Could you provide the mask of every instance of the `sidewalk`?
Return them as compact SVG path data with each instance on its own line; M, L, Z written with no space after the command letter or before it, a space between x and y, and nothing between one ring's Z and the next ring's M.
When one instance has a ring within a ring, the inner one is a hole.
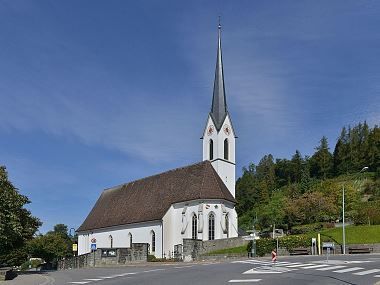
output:
M9 280L0 282L1 285L50 285L54 284L54 279L50 277L47 273L32 273L30 274L20 274L12 280Z

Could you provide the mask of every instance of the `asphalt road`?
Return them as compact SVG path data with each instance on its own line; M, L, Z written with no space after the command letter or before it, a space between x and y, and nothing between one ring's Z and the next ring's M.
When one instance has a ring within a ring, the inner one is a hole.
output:
M49 272L49 277L54 280L54 284L61 285L86 284L90 285L153 284L178 284L182 285L191 284L276 284L286 285L309 284L352 284L363 285L380 283L380 255L361 255L331 256L327 263L326 257L307 256L279 257L278 263L274 267L268 258L249 259L243 260L218 262L161 264L151 263L141 265L113 268L97 268Z

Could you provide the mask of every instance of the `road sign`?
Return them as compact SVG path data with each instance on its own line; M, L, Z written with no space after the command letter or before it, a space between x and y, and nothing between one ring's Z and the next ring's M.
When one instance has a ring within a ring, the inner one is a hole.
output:
M94 251L96 250L96 243L92 243L91 246L91 250Z
M322 245L323 248L335 248L335 244L332 242L323 242Z
M78 245L74 243L73 245L72 243L72 248L73 252L76 252L78 249Z
M91 243L96 243L96 238L92 238L91 241Z

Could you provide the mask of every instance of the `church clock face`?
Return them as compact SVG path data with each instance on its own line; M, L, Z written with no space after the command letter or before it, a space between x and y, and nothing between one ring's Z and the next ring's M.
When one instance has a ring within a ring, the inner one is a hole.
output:
M212 125L210 125L207 130L207 135L210 136L213 134L214 130L214 126Z
M230 126L226 124L227 125L224 125L223 129L226 135L229 136L231 132L231 130Z

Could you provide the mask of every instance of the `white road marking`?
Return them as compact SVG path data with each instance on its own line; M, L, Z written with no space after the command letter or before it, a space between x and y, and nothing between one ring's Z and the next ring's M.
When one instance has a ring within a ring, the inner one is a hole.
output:
M92 282L90 281L80 281L76 282L67 282L70 284L86 284Z
M348 267L346 266L333 266L331 267L319 268L315 270L317 270L324 271L337 269L342 268Z
M373 273L380 272L380 269L370 269L372 270L368 270L360 272L352 273L355 275L365 275Z
M374 277L380 278L380 275L375 275Z
M295 265L285 265L285 267L292 268L306 266L316 265L314 264L297 264Z
M192 267L195 265L192 265L188 266L181 266L173 267L177 269L188 268Z
M148 272L152 272L166 270L164 269L152 269L154 270L149 270L143 271L141 272L147 273Z
M230 280L227 282L232 283L243 283L254 282L258 282L262 280L263 279L236 279L234 280Z
M354 271L364 269L360 267L353 267L351 268L343 269L334 271L332 272L340 273L344 273Z
M88 278L87 278L82 280L91 281L99 281L104 280L99 278L97 279L93 278L95 279L90 278L92 279Z
M321 264L319 265L314 265L302 267L300 268L307 269L312 269L325 267L330 265L325 264Z

